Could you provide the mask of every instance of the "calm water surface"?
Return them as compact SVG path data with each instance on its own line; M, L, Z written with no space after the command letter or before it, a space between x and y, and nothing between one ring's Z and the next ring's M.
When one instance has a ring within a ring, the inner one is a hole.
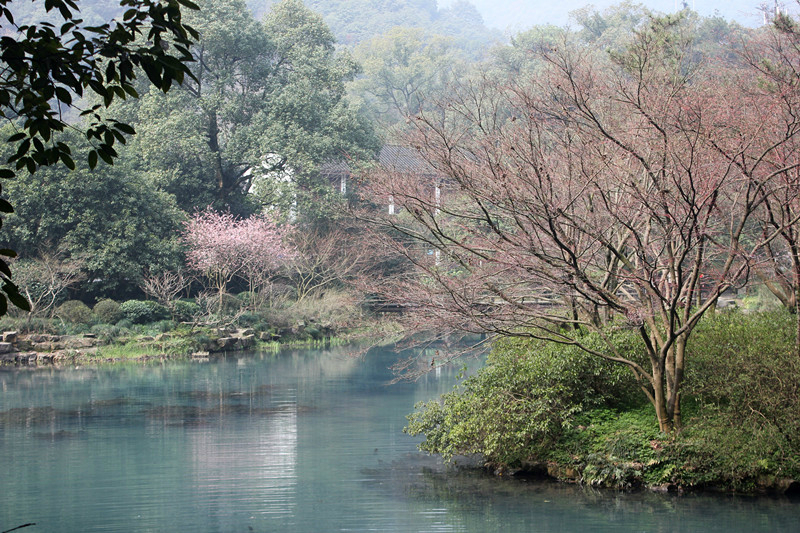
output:
M31 521L37 523L23 532L306 532L351 531L422 532L559 532L570 531L705 532L800 531L800 505L788 500L699 496L676 497L646 493L622 494L551 483L510 480L445 467L437 460L415 451L418 441L402 434L406 416L417 401L430 399L454 386L458 369L444 370L413 383L388 384L391 364L399 357L391 350L372 350L363 358L352 357L347 348L243 355L205 362L171 362L164 365L0 370L0 532Z

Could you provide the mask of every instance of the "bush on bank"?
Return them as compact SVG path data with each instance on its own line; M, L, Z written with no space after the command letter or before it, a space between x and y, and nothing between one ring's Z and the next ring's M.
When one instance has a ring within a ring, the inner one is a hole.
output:
M246 303L247 295L227 295L225 300L232 303L221 314L216 306L213 311L193 300L174 300L167 306L149 300L130 300L120 303L110 299L100 300L91 310L85 303L75 300L65 302L57 311L55 319L18 314L0 317L0 330L26 334L81 335L92 334L106 343L128 344L139 342L140 352L153 349L144 338L168 332L172 338L186 338L185 342L176 342L167 355L188 355L217 338L227 336L237 329L249 329L263 339L280 339L281 343L322 343L349 333L370 323L357 298L343 291L327 290L323 294L307 296L302 302L295 302L288 298L278 298L258 308L247 308ZM164 353L163 343L155 347L157 353ZM136 351L131 347L126 352Z
M692 338L687 357L689 371L683 401L684 429L672 437L660 433L652 407L645 401L630 371L569 347L526 340L504 340L497 342L484 368L441 399L420 404L410 417L407 432L426 436L421 449L448 457L480 453L488 467L504 470L547 468L551 475L592 484L619 488L673 484L686 488L711 486L751 492L785 478L800 479L800 364L794 348L793 317L782 311L753 314L728 312L706 317ZM630 354L641 353L634 332L616 331L608 334L625 336ZM588 335L586 341L601 347L599 340Z
M114 324L123 318L124 314L119 303L110 299L104 299L97 302L93 308L93 312L101 323L106 324Z
M761 478L778 477L800 478L800 362L795 346L794 330L796 318L783 310L749 315L738 313L722 313L704 322L690 346L692 361L687 378L686 394L694 404L694 415L680 436L681 456L689 460L700 482L718 482L746 489ZM711 474L711 479L705 480L700 473Z
M453 391L436 400L418 405L416 412L409 416L407 432L413 435L426 434L421 449L450 458L455 455L482 454L489 465L507 468L517 468L539 457L545 457L579 415L589 410L604 407L620 407L639 401L631 393L637 390L633 376L627 369L600 358L591 356L573 346L563 346L527 339L502 339L496 343L484 368ZM638 341L632 332L619 331L611 334L624 337L633 349ZM589 335L585 341L597 349L603 349L601 338Z

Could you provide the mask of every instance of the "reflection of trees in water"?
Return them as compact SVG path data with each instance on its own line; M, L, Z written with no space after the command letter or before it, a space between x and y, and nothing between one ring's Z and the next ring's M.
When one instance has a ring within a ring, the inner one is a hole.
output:
M15 503L0 509L0 518L40 517L42 500L60 521L74 514L74 523L94 522L104 507L93 506L97 484L108 488L114 499L103 503L110 511L104 519L125 531L120 506L148 505L148 530L163 530L180 515L182 530L242 531L241 509L259 516L253 521L254 531L277 531L276 522L290 531L333 530L333 523L362 531L367 523L378 529L394 523L399 531L726 531L748 530L777 531L794 530L798 508L787 501L689 495L680 497L643 492L634 494L592 490L577 486L500 478L478 471L443 466L438 458L408 452L414 441L400 433L403 421L383 422L386 412L451 389L453 382L428 374L416 382L387 386L395 354L375 351L356 359L348 347L322 353L297 350L276 355L260 354L205 363L171 362L162 367L0 371L0 442L6 455L6 470L0 477L11 481ZM208 506L195 515L185 512L198 502ZM332 523L319 525L320 516L329 517ZM21 497L30 487L37 497Z
M42 436L42 428L49 425L53 434L61 432L62 437L71 433L63 428L84 429L90 423L106 418L114 419L118 418L120 410L133 406L140 406L144 403L128 398L113 398L105 400L93 400L79 404L76 408L64 409L57 408L51 405L44 406L14 407L0 412L0 428L31 429L36 429L40 430L37 436Z
M394 465L384 473L400 483L381 483L380 488L392 487L399 493L394 496L412 501L415 508L434 506L447 511L460 519L467 530L475 530L475 523L491 530L493 525L506 530L525 530L542 532L581 531L634 531L671 532L695 530L732 532L737 531L786 531L795 528L798 503L786 498L749 497L706 494L664 494L647 491L621 492L540 479L515 479L501 478L480 469L435 466L421 468L421 475L415 476ZM754 525L753 516L759 516L760 522ZM420 466L412 464L407 469L414 470Z
M254 421L246 431L229 432L221 431L215 426L199 428L191 432L189 442L192 457L194 490L197 494L229 494L241 497L243 485L248 487L247 498L260 502L260 513L293 517L297 511L295 488L297 481L297 411L287 405L275 416ZM235 513L236 503L227 498L209 498L219 506L232 506L231 511Z
M21 428L46 424L51 424L69 412L60 411L48 406L49 407L13 408L6 411L0 412L0 425L7 427Z
M169 427L182 426L190 427L224 423L243 417L250 419L285 417L288 413L294 416L312 411L313 407L297 404L296 398L286 404L285 398L295 387L271 382L276 364L292 368L281 369L308 380L348 375L360 362L342 348L322 352L294 351L265 366L262 360L275 357L270 354L244 354L207 364L177 361L161 366L120 366L68 369L53 368L6 370L0 372L0 390L7 391L0 406L8 408L0 412L0 429L31 430L38 437L62 438L96 426L113 427L124 420L126 424Z

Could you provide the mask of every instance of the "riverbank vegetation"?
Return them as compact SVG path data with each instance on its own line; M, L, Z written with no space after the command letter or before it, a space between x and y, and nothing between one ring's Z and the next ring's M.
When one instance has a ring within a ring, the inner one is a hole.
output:
M322 295L311 296L300 302L274 299L268 308L251 308L249 294L226 295L220 310L218 298L172 300L170 307L151 300L129 300L119 303L109 299L100 300L92 309L80 300L67 300L52 310L52 317L7 316L0 319L0 330L14 333L16 351L28 352L58 353L90 359L111 359L137 357L182 357L227 351L274 348L279 345L312 345L340 342L370 334L380 334L381 322L378 318L366 318L369 312L352 299L352 295L332 289Z
M417 275L384 280L384 297L401 294L418 323L554 343L624 367L636 378L635 389L651 404L661 433L681 431L685 380L692 371L691 339L705 316L713 313L721 298L764 277L766 286L796 294L800 261L796 247L798 135L795 105L798 101L795 72L798 31L791 18L780 17L776 26L725 46L703 42L696 19L683 14L645 17L605 49L586 46L584 37L563 30L540 36L524 58L521 71L501 75L492 69L457 87L430 110L419 112L404 138L426 163L426 169L411 173L384 166L369 173L363 186L371 199L392 199L395 211L362 214L380 228ZM627 350L628 338L610 334L617 328L632 331L640 342L637 350ZM797 303L784 298L798 317Z
M376 202L392 202L392 210L363 213L417 274L384 280L382 296L402 295L411 328L425 324L493 335L497 342L488 369L439 403L429 403L411 418L409 432L426 434L425 448L444 455L477 453L502 468L549 464L559 476L614 486L649 485L756 487L760 476L797 477L798 448L791 433L797 409L775 409L773 393L793 407L800 332L753 322L721 322L717 304L759 284L773 292L800 328L798 301L798 138L796 73L799 28L789 16L777 16L774 25L754 32L732 30L711 36L706 25L685 13L632 19L626 35L587 23L585 34L556 29L529 34L521 56L508 53L508 65L492 64L414 116L402 139L424 162L415 173L383 164L364 178L365 193ZM768 344L756 355L741 340L720 341L741 334Z
M501 472L544 473L566 480L616 488L652 487L709 488L748 491L786 491L791 479L800 479L800 417L800 365L794 349L793 317L784 310L760 313L722 312L701 322L688 347L694 365L687 376L683 402L684 425L681 431L665 435L653 423L653 407L638 393L635 377L620 366L593 356L575 347L565 347L534 340L510 339L495 343L485 367L440 399L420 404L410 417L407 432L426 436L421 449L458 461L458 456L480 454L488 466ZM642 345L634 330L608 332L631 357L642 357ZM605 342L597 334L587 333L582 342L603 351Z

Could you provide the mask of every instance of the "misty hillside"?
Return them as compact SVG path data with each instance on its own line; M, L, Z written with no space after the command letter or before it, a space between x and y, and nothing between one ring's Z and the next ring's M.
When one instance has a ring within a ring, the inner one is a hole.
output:
M420 28L429 34L445 35L454 39L457 46L475 57L496 42L506 40L508 36L538 25L576 25L571 12L589 6L599 11L621 3L615 0L565 0L558 3L534 0L305 0L305 6L321 14L341 45L353 46L386 32L396 26ZM702 16L718 15L746 26L753 27L760 25L764 17L758 6L768 4L774 6L774 0L645 0L641 2L628 2L633 5L641 4L657 12L668 13L682 7L684 1ZM118 3L105 0L82 0L80 4L82 16L86 22L92 24L104 22L120 11ZM22 23L46 19L43 2L29 2L17 1L10 5ZM268 12L277 0L247 0L247 5L259 20ZM794 5L780 0L779 4Z
M462 48L475 50L502 39L502 33L496 29L488 29L481 15L473 3L463 0L458 0L447 6L437 5L436 0L305 0L305 5L322 16L341 44L352 46L376 36L384 34L392 28L398 26L420 28L429 33L446 35L454 38ZM277 0L248 0L248 5L259 19Z
M540 0L471 0L482 16L487 25L494 28L516 32L534 25L551 24L562 26L570 22L569 13L590 4L600 10L621 2L610 0L597 0L590 2L586 0L564 0L560 2L552 2ZM735 20L744 26L758 26L763 19L758 7L765 2L757 0L688 0L688 6L704 16L720 15L729 20ZM677 2L673 0L645 0L641 2L630 2L634 4L642 4L653 10L665 13L671 12L682 7L683 0ZM440 7L445 8L458 4L461 0L439 0ZM769 5L775 5L770 0Z

